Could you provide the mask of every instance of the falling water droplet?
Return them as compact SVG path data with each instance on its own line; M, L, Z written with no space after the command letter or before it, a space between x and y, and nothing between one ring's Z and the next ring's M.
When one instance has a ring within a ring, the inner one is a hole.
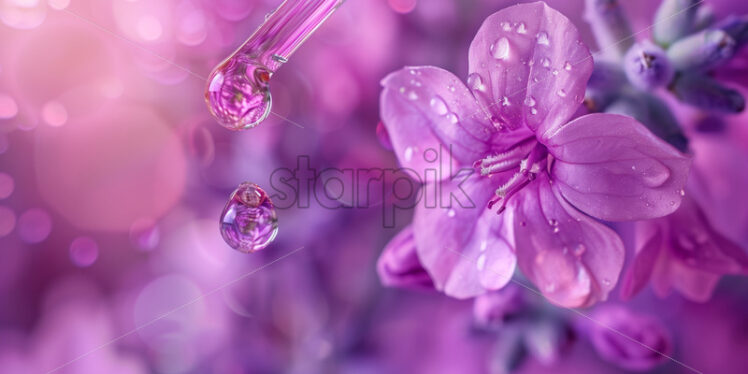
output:
M445 115L450 112L449 111L446 104L443 99L439 96L434 96L430 101L430 105L431 107L437 115L441 116Z
M503 38L498 39L495 43L491 45L490 50L491 53L494 58L499 60L503 60L509 57L510 51L510 45L508 39L505 37L501 37Z
M220 231L225 242L234 249L244 253L252 253L266 248L275 239L278 229L277 216L272 202L265 192L256 184L245 182L240 185L232 194L221 215L220 222Z
M538 45L539 44L548 46L550 43L548 34L544 31L540 31L536 36Z

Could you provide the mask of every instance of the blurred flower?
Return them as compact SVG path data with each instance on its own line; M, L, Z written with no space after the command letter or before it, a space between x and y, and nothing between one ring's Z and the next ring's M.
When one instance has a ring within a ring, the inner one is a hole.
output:
M685 297L695 301L705 301L709 299L722 274L745 274L748 270L748 255L739 247L719 233L712 227L701 209L693 198L686 196L678 210L671 215L656 220L636 222L636 256L624 279L622 291L623 298L629 298L636 294L651 280L654 291L661 297L667 296L671 289L675 289Z
M389 286L413 288L433 289L433 283L428 274L419 261L416 249L412 226L409 225L394 237L387 245L380 256L377 265L377 270L382 284Z
M593 346L599 355L606 360L628 370L649 370L666 360L672 351L672 344L670 335L661 322L654 317L634 312L621 306L600 306L594 310L589 319L583 321L584 327Z
M623 261L623 246L616 233L583 213L600 219L621 221L659 217L677 210L690 161L627 116L593 114L568 122L576 111L592 69L589 52L579 39L576 29L564 16L540 2L507 8L487 18L470 46L470 92L452 73L433 67L406 68L384 78L380 113L401 164L426 176L429 183L437 183L444 202L461 190L473 201L436 210L424 204L416 208L413 229L419 258L438 288L453 297L466 298L503 287L512 277L516 260L524 274L554 303L568 307L587 306L604 299L617 280ZM447 147L458 166L473 164L480 169L480 176L455 171L452 160L440 160L438 166L446 165L453 174L441 175L441 180L429 180L427 169L435 167L425 152ZM496 217L489 209L498 202L502 216ZM487 118L473 118L483 112Z

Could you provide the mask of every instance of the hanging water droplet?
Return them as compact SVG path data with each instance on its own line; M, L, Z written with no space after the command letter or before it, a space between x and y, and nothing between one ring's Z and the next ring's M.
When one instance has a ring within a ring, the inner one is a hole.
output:
M527 96L524 102L526 106L532 107L536 105L536 100L531 96Z
M557 91L557 95L560 97L566 97L567 95L566 91L563 89L561 89Z
M494 58L499 60L503 60L509 57L510 51L510 45L508 39L505 37L501 37L503 38L498 39L495 43L491 45L490 50L491 54Z
M264 191L256 184L245 182L240 185L231 195L220 217L220 231L223 238L228 245L235 249L245 253L255 252L264 249L273 241L277 234L278 226L276 212L270 199Z
M436 114L441 116L446 115L449 111L446 104L443 99L439 96L434 96L430 101L430 105Z
M467 81L469 86L472 90L475 90L480 92L484 92L486 88L482 77L477 73L473 73L468 76L468 77Z
M549 39L547 32L543 31L541 31L536 35L537 41L538 44L547 46L550 44Z
M567 71L571 71L572 70L572 66L570 62L566 61L564 65L564 69Z
M517 28L516 32L520 34L526 34L526 32L527 32L525 23L521 22L520 22Z

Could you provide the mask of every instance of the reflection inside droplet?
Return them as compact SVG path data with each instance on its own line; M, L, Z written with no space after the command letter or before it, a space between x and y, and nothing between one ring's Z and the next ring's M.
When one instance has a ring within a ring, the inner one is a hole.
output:
M240 185L232 194L221 215L220 224L221 233L225 241L233 248L245 253L255 252L265 248L275 239L278 229L277 217L274 206L267 194L256 184L245 182Z
M254 127L267 118L271 109L271 97L268 84L271 76L271 71L242 56L236 56L226 61L214 70L209 79L205 98L211 112L221 125L232 130L242 130Z

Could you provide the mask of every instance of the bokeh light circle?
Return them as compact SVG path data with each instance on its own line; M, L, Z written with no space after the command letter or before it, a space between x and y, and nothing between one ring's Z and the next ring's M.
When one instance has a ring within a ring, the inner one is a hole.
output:
M122 103L112 110L82 121L69 121L64 128L44 127L38 129L35 150L35 168L41 194L51 207L80 229L128 232L133 222L143 217L159 217L173 207L180 198L185 185L186 161L180 141L163 119L147 107L129 105Z
M94 264L98 258L99 252L99 248L96 242L92 238L86 237L79 237L74 239L69 248L69 256L74 265L81 267L88 267Z
M39 243L45 240L51 232L52 228L52 221L50 216L44 209L34 208L28 210L21 215L18 220L18 235L24 242L32 244Z
M12 232L16 225L16 216L14 212L9 208L4 206L0 206L0 237L6 236Z
M12 176L6 173L0 172L0 199L5 199L11 196L15 188L15 182Z

